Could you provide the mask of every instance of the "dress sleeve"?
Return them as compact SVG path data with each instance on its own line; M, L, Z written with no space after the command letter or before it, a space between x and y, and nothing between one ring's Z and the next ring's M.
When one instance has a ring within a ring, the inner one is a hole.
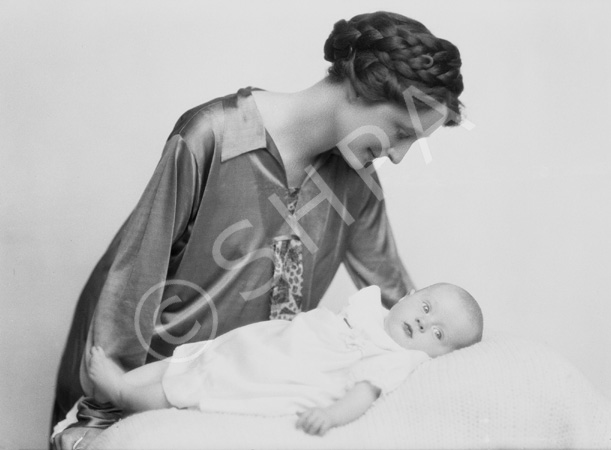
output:
M399 351L380 355L366 357L355 364L351 369L348 376L349 383L348 390L358 382L367 381L381 390L382 395L386 394L400 386L415 369L418 366L431 358L426 353L419 351Z
M368 198L357 220L349 228L349 237L347 251L343 261L347 270L358 289L371 285L378 285L381 290L383 304L388 307L407 294L414 286L399 256L386 211L384 199L378 199L371 190L367 190ZM380 184L377 175L373 172L374 181Z
M126 368L131 368L144 364L153 331L155 311L160 303L163 289L154 289L155 285L161 287L166 278L174 244L189 230L188 226L197 212L198 196L201 189L201 178L197 160L180 135L173 135L166 143L159 163L140 200L113 242L114 254L108 266L108 272L100 293L89 331L85 351L87 355L92 345L102 346L108 355L114 357ZM81 380L87 382L83 378L83 365L81 365Z

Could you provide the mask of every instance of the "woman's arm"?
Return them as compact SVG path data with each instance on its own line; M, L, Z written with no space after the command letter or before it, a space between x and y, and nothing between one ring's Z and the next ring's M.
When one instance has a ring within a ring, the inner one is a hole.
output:
M322 435L326 433L330 428L346 424L355 420L367 411L380 394L380 389L374 386L366 380L355 384L353 388L347 392L345 396L327 408L313 408L300 413L296 425L297 428L303 429L306 433Z
M65 412L84 393L89 396L93 393L86 362L92 345L102 345L110 355L127 368L139 367L146 361L147 349L141 341L149 343L153 334L155 312L161 302L162 289L158 289L146 296L152 286L161 285L167 276L173 243L187 229L200 187L197 160L178 134L168 140L158 166L137 205L94 270L80 297L70 334L59 371L54 422L63 419ZM79 422L88 427L95 423L103 429L117 419L111 405L102 405L89 398L87 408L79 408ZM64 449L73 442L72 436L85 437L78 447L84 447L87 441L97 433L93 428L76 427L68 429L65 437L61 432L55 440L56 448ZM99 418L107 408L115 415L101 426ZM139 330L134 326L139 305Z
M414 285L399 255L393 235L386 209L385 200L376 196L372 190L366 190L367 199L358 215L356 222L349 227L349 236L345 255L343 261L346 269L358 290L371 285L376 285L380 287L382 295L382 303L388 308L392 307L394 303L414 289ZM373 182L379 184L379 178L374 171L371 175Z
M147 356L147 345L152 339L155 325L152 319L162 300L163 289L150 289L154 286L164 286L172 254L172 245L188 227L200 186L197 161L182 137L176 134L167 141L160 161L140 200L119 233L120 238L113 254L104 256L108 265L105 281L97 297L97 301L81 362L81 385L87 395L92 395L88 374L87 359L94 344L104 348L107 354L128 370L143 365Z

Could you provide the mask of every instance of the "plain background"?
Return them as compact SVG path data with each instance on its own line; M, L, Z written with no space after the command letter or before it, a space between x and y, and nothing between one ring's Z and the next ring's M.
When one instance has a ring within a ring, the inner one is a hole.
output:
M416 145L400 165L384 164L379 168L400 252L418 287L441 281L454 282L470 290L483 306L487 326L546 342L580 368L602 395L611 396L610 258L611 250L611 165L609 127L611 96L611 38L608 25L611 3L588 1L294 1L10 1L0 3L0 281L2 306L0 384L0 448L45 448L56 372L78 294L94 265L138 199L159 158L164 141L178 116L190 107L249 85L280 91L296 91L310 86L326 74L321 48L335 21L384 8L418 19L439 36L449 39L461 49L466 90L462 96L472 128L443 129L427 141L434 160L428 165ZM335 308L355 289L342 271L324 301Z

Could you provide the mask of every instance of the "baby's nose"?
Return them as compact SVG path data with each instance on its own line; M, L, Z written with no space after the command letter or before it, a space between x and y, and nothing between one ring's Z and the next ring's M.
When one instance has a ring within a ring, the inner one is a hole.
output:
M422 333L425 330L426 324L424 320L420 318L416 318L416 322L419 329Z

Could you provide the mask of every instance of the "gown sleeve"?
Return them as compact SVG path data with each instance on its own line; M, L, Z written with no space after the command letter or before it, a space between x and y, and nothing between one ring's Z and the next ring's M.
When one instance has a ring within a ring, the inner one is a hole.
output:
M368 190L368 198L355 223L350 226L348 244L344 262L346 268L358 290L371 285L378 285L381 289L383 305L389 307L409 292L414 286L399 256L385 207L385 200L377 198L372 191ZM379 186L379 180L376 173L372 173L374 180Z
M419 351L414 351L404 350L381 355L372 356L364 358L354 365L349 373L348 379L350 388L359 382L367 381L380 389L382 395L389 393L401 385L418 366L431 358L426 353Z
M177 134L169 138L164 148L161 159L139 202L123 226L112 244L115 248L91 323L84 352L86 356L92 345L102 346L107 354L117 360L127 369L144 364L149 344L153 333L155 310L159 306L163 289L151 289L155 286L161 287L166 278L174 244L188 229L189 223L196 214L201 181L197 160L181 136ZM87 383L83 378L84 364L81 363L81 381Z

